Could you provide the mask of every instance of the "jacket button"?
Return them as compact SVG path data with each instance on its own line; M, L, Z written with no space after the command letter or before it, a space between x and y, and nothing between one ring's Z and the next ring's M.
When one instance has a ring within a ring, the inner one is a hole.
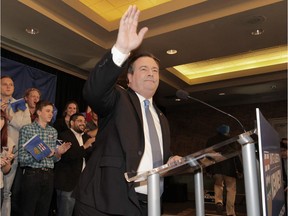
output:
M138 155L142 156L140 155L142 155L142 151L138 151Z

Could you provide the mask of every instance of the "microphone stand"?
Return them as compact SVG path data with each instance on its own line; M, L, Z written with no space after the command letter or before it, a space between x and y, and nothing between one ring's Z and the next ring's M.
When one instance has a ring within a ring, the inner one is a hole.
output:
M195 101L199 102L222 113L229 116L230 117L237 121L240 126L241 126L242 130L246 133L246 131L243 125L242 124L237 118L230 114L219 109L218 108L211 105L203 101L193 97L189 95L189 93L183 90L179 89L178 91L177 89L176 95L178 98L183 99L191 99Z
M220 112L229 116L238 122L241 127L245 133L246 132L247 132L244 127L243 125L237 118L230 114L219 109L218 108L211 105L205 102L193 97L189 95L187 97L190 99L194 100L203 104L210 107L211 108L212 108Z

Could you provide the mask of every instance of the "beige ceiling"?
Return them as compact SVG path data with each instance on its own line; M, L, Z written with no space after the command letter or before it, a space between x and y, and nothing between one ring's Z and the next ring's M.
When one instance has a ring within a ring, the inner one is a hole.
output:
M113 44L116 39L119 17L126 9L129 4L137 4L141 10L139 27L147 26L149 31L140 49L144 49L153 52L161 61L161 83L158 94L160 103L167 105L174 104L172 99L176 89L184 89L197 96L210 101L232 103L242 97L254 95L256 99L273 100L277 94L279 99L286 98L287 82L286 74L287 64L283 64L268 71L260 70L256 73L243 73L239 76L199 83L187 82L167 69L177 65L214 60L272 47L287 47L287 1L273 0L216 0L199 0L195 1L181 0L162 1L152 0L128 0L124 1L114 0L27 0L2 0L1 11L2 16L1 27L2 47L9 50L31 58L59 69L63 71L85 79L92 68L101 57ZM34 36L28 35L23 30L27 27L35 27L39 29L40 33ZM252 36L251 31L259 28L264 29L264 34L260 36ZM177 49L178 53L172 57L166 54L167 49ZM216 94L221 91L226 91L229 96L219 99ZM270 86L274 84L278 87L277 91L271 92ZM151 5L143 5L144 1ZM254 86L255 94L251 90ZM262 89L260 94L258 89Z
M138 9L142 11L141 17L141 21L146 20L153 18L187 7L206 1L204 0L193 0L195 1L179 0L175 1L171 0L110 0L105 1L101 0L79 0L81 1L73 0L63 0L66 4L78 11L91 20L96 23L100 25L109 31L116 30L118 27L119 22L121 17L127 9L131 4L137 5Z
M89 1L95 3L100 2L104 2L106 7L110 1L111 9L113 11L119 11L116 16L119 18L109 21L104 17L109 17L110 10L105 11L102 16L98 14L93 10L82 3L78 0L64 0L60 1L50 0L18 0L22 3L33 9L54 21L98 45L106 49L110 48L112 41L107 42L107 38L103 37L103 34L107 34L112 31L117 30L119 23L121 13L125 12L129 5L144 2L148 2L144 0L132 0L130 1L109 0ZM191 1L185 0L171 0L153 7L150 7L142 11L140 21L145 21L157 17L154 24L155 26L148 33L147 37L151 37L195 25L245 11L257 8L281 1L282 0L253 0L231 1L227 4L227 1L217 2L217 6L212 0L208 2L201 7L200 5L201 13L193 6L207 1L205 0L195 0ZM76 20L75 11L86 17L90 20L108 31L99 34L91 35L89 30ZM187 10L184 17L181 10L179 10L184 8ZM68 10L63 3L70 7L75 10ZM149 2L156 2L158 1L148 1Z

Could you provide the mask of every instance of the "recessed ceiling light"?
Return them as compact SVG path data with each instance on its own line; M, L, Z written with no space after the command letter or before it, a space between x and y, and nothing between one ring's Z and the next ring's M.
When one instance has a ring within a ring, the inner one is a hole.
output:
M28 34L35 35L39 33L39 30L37 28L33 28L29 27L25 29Z
M177 53L177 50L173 49L169 49L171 50L167 50L166 53L170 55L173 55Z
M226 93L225 92L221 92L217 95L222 96L226 95Z
M267 19L268 18L262 15L257 16L259 15L256 16L253 16L248 18L247 23L249 24L256 25L260 25L262 23L266 22Z
M182 100L178 98L175 99L176 102L180 102Z
M256 29L256 30L251 32L251 35L256 36L258 36L264 33L264 30L262 29Z

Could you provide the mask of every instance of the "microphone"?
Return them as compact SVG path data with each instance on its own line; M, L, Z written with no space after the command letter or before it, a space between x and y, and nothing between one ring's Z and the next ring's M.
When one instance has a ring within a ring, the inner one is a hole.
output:
M185 91L180 89L181 90L177 90L176 95L178 98L188 100L186 99L191 99L195 101L199 102L222 113L232 118L237 121L239 125L240 125L244 132L246 132L246 131L243 125L242 124L237 118L230 114L219 109L218 108L211 105L203 101L193 97L189 95L189 93Z

